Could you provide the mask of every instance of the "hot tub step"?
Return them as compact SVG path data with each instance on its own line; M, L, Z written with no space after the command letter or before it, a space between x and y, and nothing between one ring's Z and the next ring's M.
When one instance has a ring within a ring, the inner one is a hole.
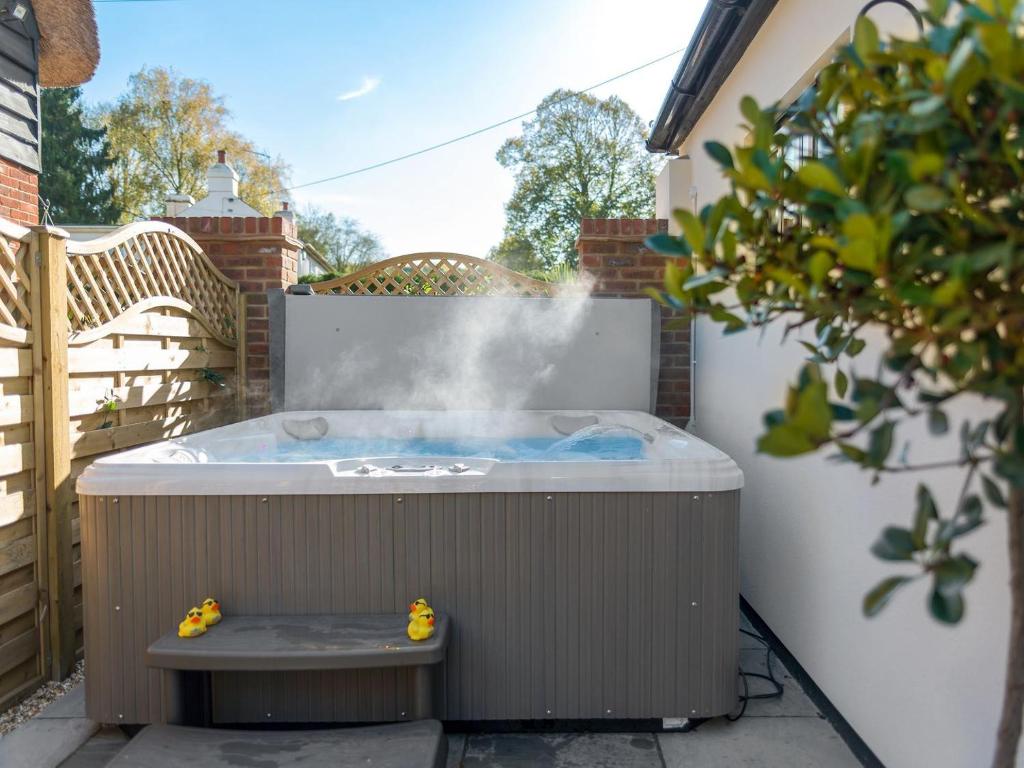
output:
M151 667L181 670L212 671L284 671L375 668L431 665L443 661L448 642L449 622L446 616L437 615L434 636L425 641L411 641L406 634L407 617L396 614L376 615L240 616L228 616L200 637L182 639L173 630L148 646L145 663Z
M407 617L399 614L375 614L371 615L228 616L204 634L193 638L180 638L175 631L168 632L148 647L145 656L146 666L167 670L166 674L183 677L164 687L168 691L178 691L177 722L210 725L212 706L210 672L307 671L411 667L415 669L412 713L417 720L431 715L433 666L444 660L449 638L449 619L437 614L434 635L425 641L411 641L406 633ZM197 672L200 680L186 679L186 674L195 677Z
M371 765L377 768L443 768L447 755L447 740L438 720L425 720L401 724L329 730L261 731L214 729L154 725L144 729L108 764L108 768L230 768L245 765L271 765L275 767L330 768L341 766Z

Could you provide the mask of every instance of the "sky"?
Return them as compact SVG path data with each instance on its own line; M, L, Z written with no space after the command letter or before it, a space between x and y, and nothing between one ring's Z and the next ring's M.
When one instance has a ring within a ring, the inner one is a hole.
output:
M231 127L291 165L291 183L301 184L402 155L528 111L555 88L582 89L686 46L704 6L703 0L508 0L504 2L397 0L96 0L102 57L95 77L83 88L87 103L112 101L125 89L128 77L144 67L171 66L184 76L208 80L232 112ZM376 170L287 193L297 208L313 205L356 219L380 238L389 255L426 251L447 251L482 256L502 238L505 203L514 188L511 174L494 159L503 141L520 133L518 121L445 148ZM601 97L620 95L647 123L656 116L682 54L676 55L592 92Z

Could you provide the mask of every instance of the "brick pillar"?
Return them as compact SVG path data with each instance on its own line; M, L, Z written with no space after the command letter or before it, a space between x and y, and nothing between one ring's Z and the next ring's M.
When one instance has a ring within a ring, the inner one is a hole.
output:
M6 159L0 157L0 217L25 226L33 226L39 223L38 187L38 174Z
M644 288L663 286L665 256L653 253L644 247L643 242L648 235L668 231L668 221L663 219L584 219L581 223L581 233L577 242L580 270L594 278L593 296L636 297L646 296ZM656 415L681 426L690 418L690 328L671 330L665 326L674 316L662 307L661 352Z
M247 299L247 398L249 416L258 416L269 412L269 332L267 298L267 290L285 288L297 282L298 254L302 243L297 239L295 222L287 217L158 217L160 221L172 224L187 232L227 277L238 282Z

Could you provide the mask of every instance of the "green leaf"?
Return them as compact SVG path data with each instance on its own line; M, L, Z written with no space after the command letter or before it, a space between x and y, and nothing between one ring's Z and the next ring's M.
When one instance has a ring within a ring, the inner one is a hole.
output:
M963 587L971 580L978 565L973 559L966 555L960 555L941 562L933 570L935 577L935 589L947 595L958 594Z
M815 451L817 446L808 436L805 432L787 423L770 427L767 433L758 438L757 447L759 452L779 457L791 457Z
M730 169L734 168L734 164L732 156L729 150L724 144L714 141L709 141L704 144L705 151L720 165Z
M912 533L912 538L915 549L923 549L926 544L926 535L929 522L938 518L937 510L934 500L926 486L919 484L917 491L917 505Z
M673 212L673 216L680 225L683 231L683 234L689 246L694 252L699 254L704 250L705 238L705 231L703 225L698 217L686 209L678 209Z
M848 192L830 167L819 161L809 161L797 171L797 178L808 188L827 192L840 197L845 197Z
M865 15L860 15L857 19L854 30L853 46L858 55L863 60L867 59L870 55L878 51L880 46L880 40L877 28L873 22Z
M908 109L909 114L918 117L926 117L945 107L945 99L943 96L936 94L920 100L913 102Z
M938 436L948 432L949 426L948 418L944 412L937 408L933 408L928 413L928 427L931 434Z
M649 249L655 252L675 257L686 257L691 256L692 252L684 240L670 235L666 233L659 233L648 237L645 241L645 246Z
M760 121L762 116L761 110L756 101L751 96L745 96L741 98L740 109L741 113L752 126L755 128Z
M955 594L946 594L937 589L933 589L929 602L929 609L934 618L944 623L951 624L956 624L962 619L964 612L964 602L962 596L959 592Z
M933 213L946 209L950 203L949 197L943 189L934 185L926 184L919 184L908 189L904 195L904 201L911 209L926 213Z
M842 371L837 369L835 376L834 384L837 395L841 398L845 397L848 389L849 380L846 374Z
M885 579L873 588L865 597L863 601L863 611L866 616L872 617L878 614L885 606L896 591L904 585L912 581L913 577L903 576L894 576Z
M1006 501L1002 490L994 480L986 475L982 475L982 485L985 496L992 505L1001 508L1006 508Z
M894 422L885 422L871 431L869 439L868 450L868 454L872 462L872 466L880 467L883 466L891 451L895 424Z
M884 529L880 537L871 547L871 552L880 559L892 561L909 561L913 559L913 555L916 549L912 534L908 529L890 526Z
M828 394L827 385L819 379L809 383L798 392L796 399L796 406L790 420L791 424L805 433L813 440L823 441L828 438L831 430L832 410L828 402Z
M877 252L872 242L865 239L858 239L850 242L840 248L839 257L846 266L866 272L874 272L877 265Z
M923 153L914 155L910 163L909 170L911 176L916 182L939 173L945 167L945 160L941 155L933 153Z
M808 266L808 271L811 277L813 284L819 287L823 285L828 274L834 264L833 257L826 251L822 250L818 250L811 256Z

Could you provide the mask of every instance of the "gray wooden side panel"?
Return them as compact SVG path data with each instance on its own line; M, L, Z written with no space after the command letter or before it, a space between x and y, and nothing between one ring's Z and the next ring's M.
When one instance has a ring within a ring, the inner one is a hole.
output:
M423 595L453 619L448 659L438 674L436 710L448 720L701 716L721 714L735 708L738 657L738 492L715 494L475 494L327 497L162 497L82 498L86 654L90 664L88 715L103 722L158 722L169 716L161 675L141 665L144 647L178 623L186 610L209 594L218 597L227 613L270 614L405 612L408 601ZM218 722L307 722L400 720L412 713L409 669L311 673L218 673L215 677L215 717Z
M38 34L31 10L25 21L0 24L0 156L36 171L40 170L39 143L39 91L37 79L38 65L37 55L38 43Z

